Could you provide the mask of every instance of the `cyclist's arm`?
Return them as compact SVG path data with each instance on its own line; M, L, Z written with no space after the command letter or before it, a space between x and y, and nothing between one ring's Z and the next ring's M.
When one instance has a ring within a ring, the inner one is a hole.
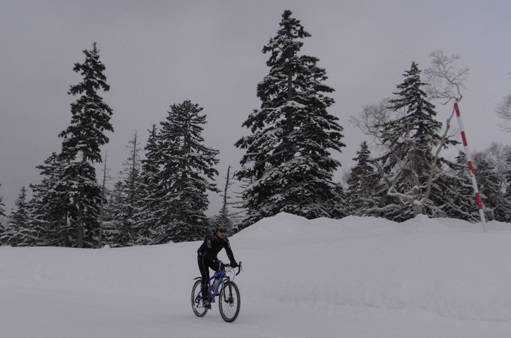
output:
M234 257L234 255L230 246L230 244L228 240L226 240L226 243L224 247L228 258L230 262L231 265L236 265L236 261Z

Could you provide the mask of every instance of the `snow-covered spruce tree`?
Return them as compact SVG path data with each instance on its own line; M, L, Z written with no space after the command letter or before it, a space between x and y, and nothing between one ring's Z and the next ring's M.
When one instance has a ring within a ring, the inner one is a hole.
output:
M506 173L509 169L509 163L507 160L511 152L511 146L500 144L502 143L493 142L490 146L484 150L484 155L487 160L491 162L494 167L495 173L499 178L499 182L501 182L500 191L507 191L510 183L506 177Z
M446 162L448 169L444 170L439 178L436 182L436 193L432 194L432 199L434 203L441 211L436 217L443 217L460 219L472 222L480 221L480 219L474 195L475 196L469 171L468 169L466 156L463 152L459 152L455 162Z
M389 109L400 116L377 126L380 131L379 138L386 148L385 153L376 159L382 181L386 186L386 195L384 203L386 210L386 217L396 221L403 221L421 213L425 213L434 208L430 199L434 182L441 172L443 159L433 152L434 148L443 147L457 142L444 137L439 134L442 124L435 119L436 113L433 104L428 101L426 93L422 89L426 84L421 81L419 68L414 61L409 71L404 72L405 81L397 86L396 98L389 101Z
M127 159L123 164L124 168L120 174L123 179L122 180L126 197L126 219L132 219L136 211L136 203L140 198L141 183L140 180L141 165L140 152L137 132L129 142L128 148L131 150Z
M116 246L126 246L135 244L135 216L138 207L137 205L142 197L141 186L141 165L139 144L137 140L137 133L135 133L128 146L130 150L129 156L123 164L124 168L119 174L121 179L115 186L112 202L109 208L109 213L112 219L110 226L115 229L116 235L109 244Z
M495 142L494 142L483 152L474 154L474 156L477 160L484 159L483 164L483 168L487 167L491 168L489 176L491 176L491 184L495 190L495 193L491 193L494 198L501 201L495 203L498 207L494 211L494 215L488 217L495 217L496 220L507 222L511 221L511 201L507 195L511 183L508 179L506 172L510 171L508 159L511 153L511 147ZM476 176L479 176L478 170L476 170ZM477 164L476 161L473 162Z
M238 179L252 182L243 193L244 203L248 213L246 223L251 224L262 218L285 212L303 216L308 218L331 217L340 198L337 193L338 185L332 181L333 173L341 164L331 156L330 150L341 152L341 148L345 146L341 141L343 128L338 124L338 118L328 113L328 109L335 101L326 95L335 90L323 83L327 78L325 70L316 66L319 60L314 57L300 54L300 50L303 45L302 39L310 36L298 20L292 17L292 12L287 10L283 13L278 32L263 49L263 53L270 53L267 65L270 69L269 73L257 87L257 96L262 101L261 108L253 111L242 125L250 129L251 135L242 138L236 142L235 146L246 151L241 161L241 169L235 174Z
M486 218L489 220L494 220L504 222L509 222L511 205L504 195L502 178L495 169L495 164L483 153L477 153L474 157L475 174L480 192Z
M101 226L101 237L102 245L107 245L111 247L120 246L116 244L118 240L119 236L119 228L114 219L116 212L120 209L123 204L122 182L118 181L114 184L113 189L105 188L104 197L105 197L103 214L101 218L102 223Z
M357 156L352 160L356 161L356 165L351 170L347 179L348 187L346 201L349 215L363 216L372 215L371 210L375 204L374 197L375 191L377 191L378 176L374 167L370 162L371 151L369 149L366 141L363 141L360 146L360 150L356 152Z
M111 87L106 83L105 66L99 59L99 52L95 42L90 50L83 50L86 57L84 63L75 63L73 70L83 76L83 81L70 87L69 94L74 96L79 95L78 99L71 105L71 123L68 128L58 135L63 138L61 157L66 162L63 177L70 189L69 200L73 211L70 215L72 223L76 230L76 242L73 244L80 248L96 246L94 237L98 235L99 226L98 219L101 200L101 189L96 179L96 173L93 164L102 162L100 147L108 143L109 140L104 131L114 132L110 121L112 114L112 109L107 105L99 94L100 91L108 91Z
M0 246L3 243L1 239L3 234L5 231L4 222L5 217L6 219L5 206L5 205L3 201L3 196L0 195ZM1 188L1 183L0 186Z
M8 223L7 230L4 235L5 237L2 241L12 246L33 246L36 244L37 234L35 233L30 225L30 215L27 200L27 192L25 187L23 186L15 202L15 206L11 212Z
M3 201L3 197L4 196L0 195L0 217L6 217L5 209L5 205ZM1 183L0 186L1 188Z
M509 151L506 155L506 159L505 159L507 166L504 173L504 178L506 182L506 188L504 196L509 203L511 203L511 151Z
M141 197L136 204L137 208L134 217L135 221L134 224L135 244L140 245L145 245L156 244L157 235L156 230L157 223L159 218L160 204L164 197L158 185L159 163L161 157L160 150L157 139L158 130L155 124L152 129L148 130L149 134L146 144L144 148L145 152L145 158L141 159Z
M46 159L42 165L36 166L43 178L39 184L31 184L30 187L33 193L29 204L31 209L31 213L32 217L31 222L33 227L38 233L38 245L47 246L70 246L69 242L72 231L67 221L70 210L69 199L69 188L63 179L64 169L64 163L58 154L54 152Z
M159 165L158 180L158 186L160 191L159 212L156 222L157 227L157 242L162 243L170 241L177 242L202 239L207 229L207 219L205 212L209 205L207 191L219 192L214 182L218 172L214 167L218 162L217 156L219 151L206 147L202 136L203 126L206 122L206 115L200 115L202 108L188 100L180 104L172 105L165 121L161 122L161 127L157 137L160 157L156 160Z

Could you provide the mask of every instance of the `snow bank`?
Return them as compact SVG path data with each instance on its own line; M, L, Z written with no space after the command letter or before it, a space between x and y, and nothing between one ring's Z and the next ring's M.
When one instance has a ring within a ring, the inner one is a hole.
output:
M511 321L511 246L511 224L490 223L491 232L483 233L481 225L455 220L440 219L436 220L420 216L415 219L400 224L381 219L350 217L340 220L307 220L291 215L281 214L273 218L264 220L237 235L233 242L249 249L247 267L258 272L252 276L251 293L273 299L303 304L315 304L396 309L410 308L424 310L449 318L490 321Z
M279 316L273 332L285 332L284 322L307 317L335 336L340 323L336 320L371 311L381 311L385 313L420 314L412 318L424 318L425 323L435 318L490 323L506 323L505 328L511 328L511 224L494 222L488 223L489 233L484 233L480 224L472 224L458 220L418 218L399 224L384 219L349 217L339 220L322 219L310 220L287 214L280 214L259 222L232 237L231 242L236 258L243 261L244 271L236 279L242 291L243 305L239 321L243 321L243 315L254 316L252 324L269 316ZM0 247L0 298L12 307L32 302L43 311L55 311L73 304L91 309L94 298L103 299L94 305L100 307L99 313L108 313L118 304L124 308L133 307L133 299L144 304L143 311L160 312L168 308L186 318L193 318L188 299L193 277L198 275L195 252L200 243L192 242L145 247L87 250L60 248L22 248ZM37 299L48 299L49 295L67 295L60 305L37 305ZM0 315L11 319L12 324L24 319L16 315L16 309L5 309ZM55 317L55 326L73 326L73 322L66 324ZM64 334L39 337L64 338ZM292 314L275 309L294 309ZM123 337L135 336L125 329ZM129 320L139 320L134 311ZM90 314L77 313L77 319ZM119 322L125 322L126 318L118 317Z

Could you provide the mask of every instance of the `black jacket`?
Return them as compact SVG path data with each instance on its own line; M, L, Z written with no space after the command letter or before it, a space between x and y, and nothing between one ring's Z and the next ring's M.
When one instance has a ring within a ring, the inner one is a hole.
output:
M225 249L227 255L230 261L230 264L233 265L236 263L228 238L222 239L217 236L216 233L211 233L205 237L204 241L197 251L198 255L204 257L202 258L210 261L214 261L218 260L217 256L219 252L223 249Z

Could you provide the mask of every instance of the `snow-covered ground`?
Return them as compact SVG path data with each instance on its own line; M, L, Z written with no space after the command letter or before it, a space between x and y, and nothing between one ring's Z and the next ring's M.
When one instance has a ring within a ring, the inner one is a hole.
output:
M440 338L511 337L511 224L492 222L488 223L489 232L484 233L481 224L471 224L457 220L418 218L400 224L381 219L349 217L341 220L318 219L309 221L286 213L260 222L230 238L236 259L243 261L244 271L235 279L241 291L242 303L240 315L232 325L222 321L216 305L204 318L195 317L190 306L190 294L193 278L198 275L195 252L200 242L114 249L85 250L62 248L22 248L0 247L0 338L46 338L117 337L121 338L172 337L232 337L255 338L273 337L398 338L431 337Z

